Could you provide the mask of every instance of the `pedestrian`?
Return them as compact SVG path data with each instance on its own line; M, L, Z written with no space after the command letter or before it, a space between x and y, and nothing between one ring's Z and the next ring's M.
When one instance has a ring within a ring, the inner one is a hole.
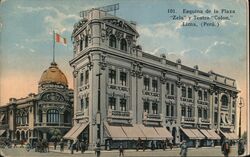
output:
M80 143L80 148L82 155L85 151L85 142L82 140Z
M155 150L155 146L154 141L151 141L151 149L152 151Z
M187 151L188 147L185 140L183 140L182 144L180 146L181 150L180 153L181 157L186 157L187 155Z
M119 157L122 157L120 156L124 157L124 149L122 143L120 143L119 148Z
M64 150L64 142L62 138L59 144L60 146L60 152L63 152Z
M228 140L226 139L223 143L221 149L221 150L224 155L224 157L228 157L228 156L230 152L230 145Z
M70 146L71 155L72 154L74 154L74 142L73 141L69 142L71 143Z
M238 155L243 155L245 151L244 144L243 140L241 138L238 142Z
M166 146L166 140L163 140L162 143L162 148L165 152Z
M57 141L55 139L54 144L54 150L56 150L57 145Z
M136 146L136 151L138 151L140 149L141 141L140 137L139 136Z
M101 150L100 145L100 141L98 141L97 140L96 145L95 151L96 157L100 157L101 152L100 148Z

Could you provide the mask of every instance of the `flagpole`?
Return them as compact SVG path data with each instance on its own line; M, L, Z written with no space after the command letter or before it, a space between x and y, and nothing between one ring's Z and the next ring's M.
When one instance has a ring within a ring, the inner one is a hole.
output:
M53 63L55 63L55 31L53 29Z

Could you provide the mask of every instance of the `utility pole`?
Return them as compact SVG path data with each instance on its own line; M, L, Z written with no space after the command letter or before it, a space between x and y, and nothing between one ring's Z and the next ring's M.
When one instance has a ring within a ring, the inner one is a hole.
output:
M244 107L243 99L241 96L240 98L239 106L240 110L239 121L239 140L241 137L241 108Z

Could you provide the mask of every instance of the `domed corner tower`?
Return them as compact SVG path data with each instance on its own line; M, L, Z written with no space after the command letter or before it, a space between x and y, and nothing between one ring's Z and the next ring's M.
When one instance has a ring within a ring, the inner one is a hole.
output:
M65 75L59 68L55 62L52 62L49 68L44 71L42 75L38 84L38 95L39 99L36 105L37 110L36 110L35 129L34 133L36 137L42 138L51 141L52 134L50 130L55 128L60 130L63 136L72 126L73 104L73 97L72 90L68 89L68 83L67 79Z

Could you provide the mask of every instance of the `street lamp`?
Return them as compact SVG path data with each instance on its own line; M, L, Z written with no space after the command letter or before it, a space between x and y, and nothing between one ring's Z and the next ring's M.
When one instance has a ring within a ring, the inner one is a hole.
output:
M98 100L97 113L96 117L97 121L97 138L100 139L101 132L100 128L101 120L100 105L100 93L101 95L100 86L100 78L102 74L102 73L99 72L99 73L95 75L98 77Z
M239 106L238 106L240 109L239 122L239 140L241 137L241 108L244 107L243 99L241 96L240 99Z

